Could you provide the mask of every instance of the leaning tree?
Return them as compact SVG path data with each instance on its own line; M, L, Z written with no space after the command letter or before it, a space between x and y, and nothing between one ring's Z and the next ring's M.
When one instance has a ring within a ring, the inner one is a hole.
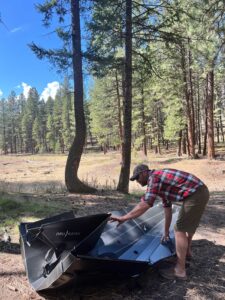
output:
M75 126L75 137L71 146L67 160L65 171L65 180L66 186L69 192L79 193L94 192L95 189L84 184L78 177L78 170L85 142L86 134L86 128L84 110L83 80L82 63L81 38L80 13L80 0L75 0L53 1L47 0L42 4L38 4L37 7L38 11L42 13L44 17L43 22L44 26L48 27L55 15L58 17L59 25L54 31L63 42L63 47L60 49L45 49L36 45L33 41L29 46L40 59L46 58L60 70L68 70L71 66L73 71L74 91ZM71 24L66 25L68 13L71 17Z

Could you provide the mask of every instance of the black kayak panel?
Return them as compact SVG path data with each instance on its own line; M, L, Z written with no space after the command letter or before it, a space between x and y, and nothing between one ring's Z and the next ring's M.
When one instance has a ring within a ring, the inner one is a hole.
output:
M164 229L164 211L161 204L157 204L140 217L126 222L117 227L117 222L108 222L110 214L102 214L85 216L76 218L72 212L62 214L31 223L20 223L21 246L22 254L29 282L36 291L58 288L67 284L81 274L87 274L95 271L99 274L112 273L128 276L133 276L138 275L161 260L171 256L175 254L173 228L179 209L173 206L173 220L171 226L171 241L170 245L161 245L161 239ZM124 210L112 212L113 215L124 215L132 208L128 208Z
M68 250L81 253L85 253L95 246L110 215L108 214L101 214L77 218L74 218L73 214L69 213L68 215L63 214L63 220L61 215L58 216L59 220L57 223L57 216L33 223L21 223L19 227L20 232L21 250L28 278L31 284L36 288L35 282L38 281L37 285L39 286L40 282L44 280L54 269L57 277L61 275L57 275L62 272L61 269L56 268L58 264L60 265L61 256ZM65 220L65 216L70 219ZM91 232L91 236L89 239L90 234Z

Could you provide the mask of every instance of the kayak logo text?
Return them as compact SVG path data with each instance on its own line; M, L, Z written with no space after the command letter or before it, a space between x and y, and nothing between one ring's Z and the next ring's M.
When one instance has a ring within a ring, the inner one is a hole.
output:
M56 236L65 236L63 237L72 236L79 236L80 234L80 232L72 232L68 230L64 232L58 232L57 231Z

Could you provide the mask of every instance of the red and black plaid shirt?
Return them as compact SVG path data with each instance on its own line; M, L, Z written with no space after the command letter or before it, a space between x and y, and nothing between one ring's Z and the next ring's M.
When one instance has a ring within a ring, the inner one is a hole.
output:
M194 193L200 185L201 186L205 184L195 176L191 174L186 172L173 169L164 169L160 170L149 170L149 177L147 185L147 189L145 195L140 199L146 202L152 207L157 197L158 196L162 198L163 206L166 207L170 207L172 201L183 201L187 197Z

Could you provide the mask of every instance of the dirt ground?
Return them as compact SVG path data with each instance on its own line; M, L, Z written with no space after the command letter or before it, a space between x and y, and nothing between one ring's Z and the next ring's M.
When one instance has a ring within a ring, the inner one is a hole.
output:
M0 240L0 300L53 299L72 300L114 300L125 299L129 300L146 299L225 299L225 172L225 163L223 159L211 161L204 159L196 160L178 159L172 156L168 158L154 157L150 159L151 168L172 167L189 171L200 177L209 187L211 198L193 241L193 258L187 271L188 275L188 281L173 281L162 279L159 275L157 269L150 269L138 278L133 279L129 278L123 279L106 279L89 278L70 288L43 295L39 295L31 289L26 276L20 253L20 248L17 235L12 235L12 241L9 245ZM28 197L32 201L53 201L64 205L66 210L73 209L78 216L121 209L128 205L137 203L137 198L132 200L116 192L100 191L94 195L74 195L64 193L63 180L63 170L65 162L65 157L42 156L13 156L11 157L0 157L0 167L1 171L0 180L0 190L6 191L11 198L20 201ZM84 179L88 177L98 185L106 186L106 182L111 187L115 183L116 175L119 168L117 153L109 158L96 155L95 159L88 157L84 158L81 173ZM57 186L61 183L61 192L48 194L47 188ZM42 187L44 192L44 196L37 196L27 195L26 192L39 192ZM131 186L131 190L137 192L143 192L135 184ZM101 172L97 166L102 163Z

